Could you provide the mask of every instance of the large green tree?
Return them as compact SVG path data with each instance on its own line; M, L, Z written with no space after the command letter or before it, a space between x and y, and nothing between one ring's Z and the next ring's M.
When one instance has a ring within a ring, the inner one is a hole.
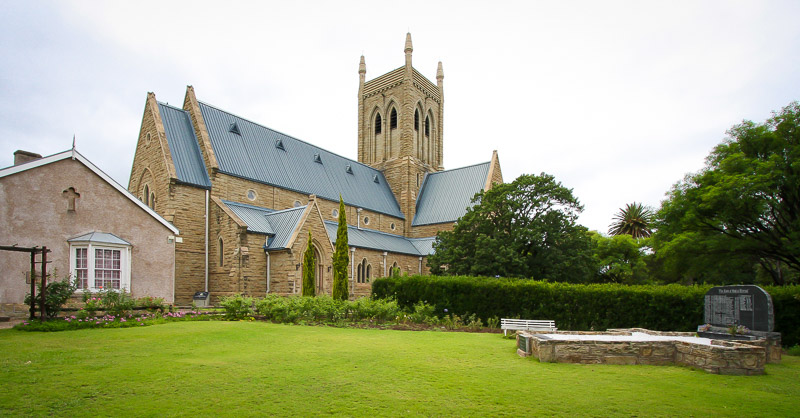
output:
M307 247L303 257L302 286L302 296L315 296L315 287L316 259L313 246L311 230L309 231Z
M657 231L653 240L654 250L664 263L676 265L675 271L685 274L701 274L696 270L727 269L733 264L744 266L755 263L779 285L795 280L800 269L800 105L794 101L763 123L745 121L731 128L725 141L718 145L707 158L705 168L698 173L689 175L673 187L658 213ZM712 263L701 269L697 268L698 256ZM678 258L687 255L696 259L683 261Z
M623 234L606 237L594 231L589 231L593 244L593 253L598 270L597 281L601 282L631 284L643 284L649 280L648 269L646 263L646 257L643 251L646 240L634 239L631 235Z
M347 271L349 262L348 251L348 233L346 219L345 207L341 195L338 213L338 222L337 235L333 257L333 267L334 275L332 295L334 299L347 300L349 296Z
M435 253L428 257L428 264L434 274L456 274L513 277L523 277L558 281L581 282L590 280L594 273L590 239L585 228L576 224L576 219L583 208L570 189L565 187L552 176L543 173L539 175L522 175L512 183L498 184L488 191L478 193L473 199L474 204L455 225L453 231L440 232L434 245Z

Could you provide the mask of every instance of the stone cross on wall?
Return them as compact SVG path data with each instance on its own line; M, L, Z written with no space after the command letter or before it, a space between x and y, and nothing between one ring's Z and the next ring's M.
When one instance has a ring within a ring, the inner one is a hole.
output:
M68 205L67 210L70 211L76 211L76 199L80 198L80 194L76 192L75 187L70 187L61 193L68 201Z

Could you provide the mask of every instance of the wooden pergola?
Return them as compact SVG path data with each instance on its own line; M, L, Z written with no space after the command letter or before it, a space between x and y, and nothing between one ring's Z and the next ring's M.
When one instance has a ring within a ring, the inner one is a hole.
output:
M46 246L38 247L19 247L15 245L11 246L0 246L0 250L4 251L25 252L30 254L30 264L31 268L30 275L31 279L30 320L35 319L36 281L36 274L35 270L36 264L36 255L41 253L41 292L39 296L40 300L40 321L44 321L47 315L45 300L46 295L47 265L47 253L51 252Z

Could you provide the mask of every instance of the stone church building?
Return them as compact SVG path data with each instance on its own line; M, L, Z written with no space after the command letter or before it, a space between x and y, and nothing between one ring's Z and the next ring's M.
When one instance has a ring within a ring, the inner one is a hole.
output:
M358 113L358 161L354 161L198 100L193 86L187 87L182 109L158 101L153 93L148 92L128 190L181 231L181 238L175 245L175 301L179 304L190 303L194 292L208 290L215 302L219 296L241 293L257 297L270 293L285 295L300 293L303 257L310 231L317 262L316 273L317 294L332 293L332 257L336 237L339 197L344 201L348 226L351 297L369 296L372 279L389 275L395 268L404 274L427 274L426 260L438 231L452 229L454 222L465 213L474 194L503 180L496 151L488 162L444 171L443 113L444 109L443 72L440 61L435 84L412 67L412 41L408 33L405 45L405 65L368 81L363 55L359 64Z

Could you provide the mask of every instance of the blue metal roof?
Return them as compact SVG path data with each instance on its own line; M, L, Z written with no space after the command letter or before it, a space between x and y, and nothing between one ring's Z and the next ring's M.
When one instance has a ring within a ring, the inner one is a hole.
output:
M265 216L275 211L268 209L255 206L222 200L222 202L236 214L247 226L248 232L258 233L270 235L275 235L275 232L271 225Z
M267 250L275 250L287 248L289 240L297 227L306 206L277 211L261 207L234 202L223 200L221 201L237 216L246 223L248 232L263 234L267 235L266 246Z
M451 222L456 221L466 213L466 209L472 205L471 201L475 194L484 189L490 167L490 162L480 164L444 171L433 173L426 175L417 200L416 213L412 223L413 226Z
M316 196L337 202L340 194L346 204L401 218L405 218L391 190L381 171L338 155L211 106L200 101L200 108L219 167L220 172ZM237 129L230 129L234 124ZM375 175L378 181L374 182Z
M420 249L426 251L426 246L422 241L434 239L436 237L419 239L410 239L403 236L391 234L369 229L362 228L360 229L348 224L348 246L360 248L372 249L382 251L420 256L428 255L430 252L421 252ZM330 239L335 245L338 223L330 221L325 221L325 225Z
M436 240L436 236L431 237L422 238L414 239L408 239L417 249L421 255L429 255L434 253L433 244Z
M203 188L210 189L211 185L188 112L163 103L158 103L159 110L165 130L168 144L178 180L181 182Z
M67 242L86 242L97 243L110 244L123 245L130 246L130 243L120 238L113 234L108 233L96 232L92 232L76 237L68 239Z
M292 234L298 226L300 219L307 206L305 206L273 212L265 216L275 232L275 235L268 240L267 249L274 250L288 248L288 244Z

